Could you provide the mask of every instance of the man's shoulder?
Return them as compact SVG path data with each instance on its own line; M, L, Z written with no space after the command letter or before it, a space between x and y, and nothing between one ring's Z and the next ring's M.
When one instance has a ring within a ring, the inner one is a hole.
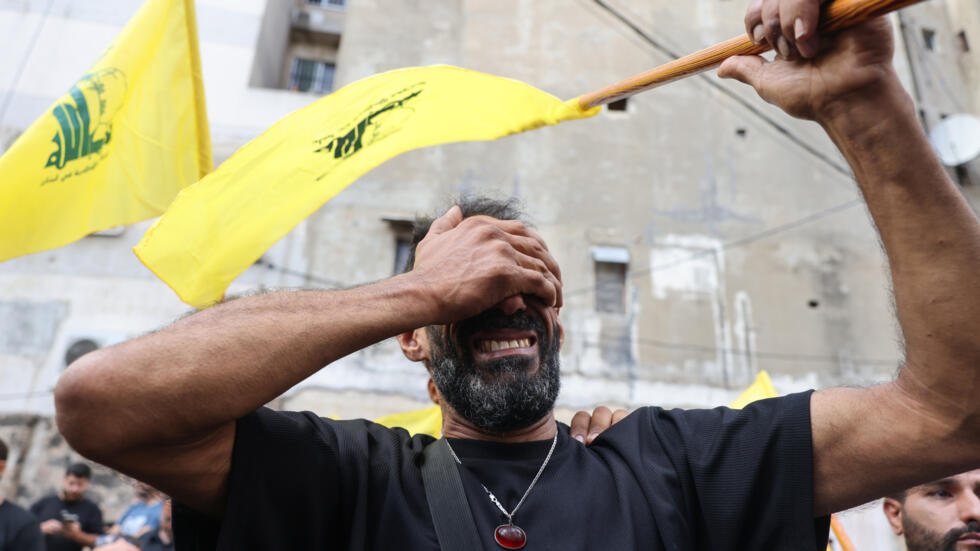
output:
M57 505L61 502L60 498L55 494L49 494L42 497L37 500L31 505L31 509L35 509L47 507L53 504Z
M36 521L36 517L28 510L8 500L4 500L2 504L0 504L0 515L12 522L19 524L34 521Z
M392 439L399 442L417 441L423 446L436 439L426 434L410 434L406 429L399 427L389 427L364 419L334 419L320 416L314 412L304 411L273 410L263 406L239 420L239 425L244 424L254 429L270 431L274 433L293 433L298 432L335 438L375 438Z

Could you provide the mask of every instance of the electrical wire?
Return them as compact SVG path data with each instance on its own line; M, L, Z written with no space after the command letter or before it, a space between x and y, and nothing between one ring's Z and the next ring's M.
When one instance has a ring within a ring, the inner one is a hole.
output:
M8 92L0 109L0 127L2 129L6 114L23 73L26 67L28 61L36 46L42 30L50 13L54 0L49 0L29 45L27 52L22 59L15 73Z
M748 350L728 347L719 347L689 343L670 342L643 338L636 338L635 342L640 345L664 349L691 352L697 352L715 355L719 353L738 355L747 355L759 359L782 361L826 363L840 363L841 357L836 356L818 355L787 352L779 352ZM618 343L601 343L585 339L583 343L586 347L595 348L619 348L624 350L634 342L633 338L629 338L628 342ZM857 364L870 365L895 366L899 361L891 360L847 357L849 361ZM581 335L582 333L565 329L565 334L570 335Z
M703 74L697 77L730 98L811 155L841 174L849 178L853 178L851 171L811 145L741 96L725 86ZM682 56L672 50L645 31L627 16L609 5L603 0L592 0L600 7L629 28L639 37L665 55L673 59L678 59Z

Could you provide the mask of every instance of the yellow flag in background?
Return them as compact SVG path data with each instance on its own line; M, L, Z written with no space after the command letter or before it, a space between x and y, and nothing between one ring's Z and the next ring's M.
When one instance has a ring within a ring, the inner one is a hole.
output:
M600 109L582 110L576 100L565 102L521 82L448 66L434 66L390 71L351 84L284 118L244 147L199 183L181 192L165 215L153 225L133 251L153 272L172 287L183 301L200 309L221 300L228 285L288 231L356 179L388 159L409 150L442 143L494 139L563 121L595 115Z
M763 370L758 373L756 380L731 403L730 407L733 409L741 409L755 401L779 396L772 384L770 377L767 371Z
M375 420L375 422L389 428L400 427L405 429L411 434L427 434L439 439L441 435L442 422L441 409L437 404L423 409L389 415Z
M200 179L212 169L211 150L200 67L193 0L147 0L88 73L21 135L0 160L0 260L61 246L93 232L158 216L168 207L180 189Z

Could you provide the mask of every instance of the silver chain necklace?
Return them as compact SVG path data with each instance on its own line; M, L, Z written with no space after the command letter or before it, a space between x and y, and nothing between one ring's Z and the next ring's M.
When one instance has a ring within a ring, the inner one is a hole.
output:
M494 539L500 546L506 549L522 549L526 544L526 533L518 526L513 524L513 517L524 502L549 463L557 443L558 433L556 432L547 455L527 489L513 510L508 512L494 494L481 482L481 486L488 495L491 501L507 518L507 524L498 526L494 533ZM447 439L446 443L453 458L460 466L462 463Z

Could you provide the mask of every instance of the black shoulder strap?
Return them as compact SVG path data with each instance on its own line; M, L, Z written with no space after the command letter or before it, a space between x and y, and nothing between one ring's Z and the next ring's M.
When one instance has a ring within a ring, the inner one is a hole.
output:
M476 528L455 461L451 456L447 441L442 437L426 446L423 453L423 463L421 469L426 496L441 550L446 551L475 551L483 548L478 538Z

